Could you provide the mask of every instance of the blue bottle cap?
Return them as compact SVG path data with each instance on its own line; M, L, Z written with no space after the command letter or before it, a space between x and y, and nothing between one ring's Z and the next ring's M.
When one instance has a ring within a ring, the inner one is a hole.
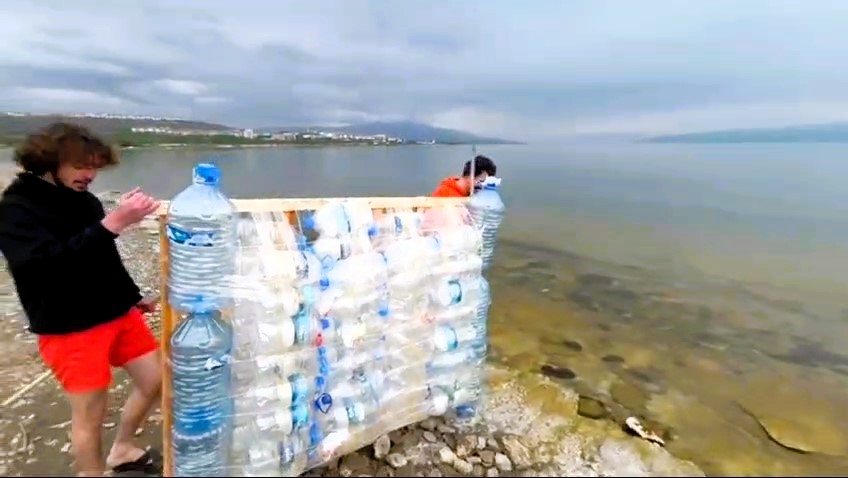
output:
M388 306L384 306L380 308L379 312L378 312L380 316L385 318L386 317L389 315L389 310Z
M209 185L217 185L220 181L221 172L215 164L207 163L198 163L193 170L193 179L195 183Z
M330 328L333 322L331 318L325 317L320 319L322 330L326 330ZM320 349L319 352L320 354Z
M303 218L302 219L302 224L304 228L308 229L312 229L314 230L316 223L314 216L310 215Z
M326 384L326 380L324 376L319 375L315 377L315 385L317 390L323 390Z
M374 237L378 234L378 230L376 226L377 225L373 225L368 228L368 236L370 237Z
M325 289L329 287L329 279L325 278L327 277L322 277L319 282L322 289Z
M329 411L333 404L333 400L331 395L327 393L321 393L316 397L314 401L314 405L315 409L325 414Z

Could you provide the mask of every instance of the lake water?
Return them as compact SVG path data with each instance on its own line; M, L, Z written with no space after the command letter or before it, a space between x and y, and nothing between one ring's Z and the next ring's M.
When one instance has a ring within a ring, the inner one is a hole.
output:
M586 396L604 402L612 416L639 414L666 434L669 450L716 475L821 475L848 471L848 351L848 309L843 298L848 282L848 187L848 145L708 145L574 144L550 146L486 146L477 150L496 160L508 210L491 276L494 298L490 329L493 359L527 371L551 373ZM401 147L341 147L222 150L127 150L121 167L98 178L98 189L129 189L137 184L162 198L170 198L190 182L192 164L208 159L222 166L225 189L232 197L427 196L442 177L457 173L471 154L470 147L407 146Z

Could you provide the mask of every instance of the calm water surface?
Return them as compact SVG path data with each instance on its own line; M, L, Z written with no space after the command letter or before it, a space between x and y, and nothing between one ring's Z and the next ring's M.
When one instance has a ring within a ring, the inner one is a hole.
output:
M551 146L496 146L479 149L497 161L508 212L491 277L494 293L491 327L492 359L534 371L567 368L576 376L563 382L605 403L613 415L641 414L667 435L671 452L694 461L711 474L821 475L848 472L848 351L848 314L843 296L848 282L848 187L848 145L577 145ZM188 184L193 163L211 159L222 167L225 190L233 197L294 197L427 195L442 177L456 173L471 153L468 147L419 146L378 148L362 147L223 150L128 150L121 168L102 174L98 187L125 190L137 185L168 199Z

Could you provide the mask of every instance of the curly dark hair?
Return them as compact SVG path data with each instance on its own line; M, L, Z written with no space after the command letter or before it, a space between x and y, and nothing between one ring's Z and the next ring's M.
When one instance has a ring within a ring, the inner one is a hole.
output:
M474 163L474 168L475 176L485 172L490 176L496 176L497 168L493 160L483 155L478 155L473 159ZM464 164L462 175L465 177L470 176L472 168L471 159Z
M14 161L25 171L39 176L49 173L56 173L60 165L69 163L74 165L94 167L98 169L119 164L120 159L117 150L112 147L84 126L65 122L54 122L29 135L22 144L17 147L14 154Z

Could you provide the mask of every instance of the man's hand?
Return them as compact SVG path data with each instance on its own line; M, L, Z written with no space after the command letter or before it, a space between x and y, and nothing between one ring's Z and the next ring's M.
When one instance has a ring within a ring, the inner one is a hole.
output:
M144 313L151 313L155 312L158 306L159 298L158 296L154 296L143 298L136 306Z
M160 202L144 193L140 188L137 187L122 196L119 205L104 218L102 222L103 226L115 234L119 234L125 229L141 221L148 215L153 213L159 208Z

